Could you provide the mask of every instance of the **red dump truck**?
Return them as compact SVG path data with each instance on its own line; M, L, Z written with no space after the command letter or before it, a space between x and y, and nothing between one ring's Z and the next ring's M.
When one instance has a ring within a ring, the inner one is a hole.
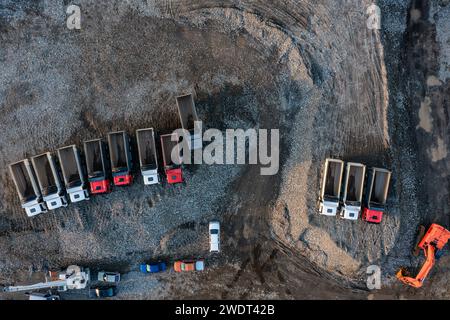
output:
M110 156L111 169L113 178L113 182L115 186L124 186L132 184L132 157L131 153L130 140L128 134L124 131L119 131L117 132L113 132L108 134L108 144Z
M110 192L110 179L109 170L106 147L104 142L100 139L93 139L95 140L84 141L84 151L87 170L88 177L88 181L90 186L90 192L93 194L99 194L106 193Z
M379 168L372 168L369 173L369 177L367 186L365 206L363 210L362 219L370 223L380 224L384 211L387 198L389 185L391 176L391 172L385 169Z
M171 134L161 135L161 143L163 158L164 169L168 183L173 184L177 183L181 183L183 180L182 176L181 159L179 156L178 140L179 138L177 134L173 133ZM172 152L175 147L174 155L178 157L178 164L173 160L177 160L172 158Z
M16 189L20 199L22 208L24 208L28 217L34 216L38 214L46 212L47 208L44 202L36 180L35 174L30 161L27 159L11 164L9 167Z

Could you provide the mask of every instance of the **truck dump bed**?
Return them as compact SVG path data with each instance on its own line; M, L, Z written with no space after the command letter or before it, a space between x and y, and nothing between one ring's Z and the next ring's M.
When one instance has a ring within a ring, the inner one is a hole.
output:
M343 169L343 162L339 160L327 159L328 164L326 169L325 180L325 185L323 195L324 198L333 199L339 199L340 195L341 186Z
M40 193L34 180L34 177L30 176L30 172L27 170L26 163L29 160L24 160L10 165L10 170L13 180L22 203L25 203L34 200L39 197L40 197Z
M196 110L192 94L183 95L176 98L182 128L190 132L190 137L187 141L189 149L193 150L202 148L202 144L201 127L197 121L199 121Z
M344 202L351 203L361 203L363 194L363 187L365 172L365 166L361 164L355 163L348 163L347 166L346 184L345 182L346 187L344 191Z
M180 119L183 129L190 130L194 130L195 126L195 121L198 121L198 119L192 94L183 95L176 98Z
M129 149L128 138L125 132L121 131L121 132L108 133L108 143L110 154L111 168L113 172L120 172L124 171L128 172L130 170L129 155Z
M146 129L140 129L136 131L137 140L139 156L139 160L142 171L149 170L154 170L158 168L156 147L155 143L154 132L153 128L148 128Z
M106 177L106 156L104 148L101 139L97 139L84 142L84 146L85 158L87 168L88 178Z
M69 146L67 147L61 148L57 151L66 188L70 188L80 186L82 185L82 174L80 169L79 159L77 159L77 151L75 146Z
M380 206L378 205L384 206L386 202L391 173L384 169L377 168L373 168L372 179L372 183L369 202L373 205Z
M57 177L55 173L52 169L51 158L48 153L46 153L33 157L32 160L33 166L35 170L37 177L38 182L43 196L49 195L51 194L58 193L60 185Z

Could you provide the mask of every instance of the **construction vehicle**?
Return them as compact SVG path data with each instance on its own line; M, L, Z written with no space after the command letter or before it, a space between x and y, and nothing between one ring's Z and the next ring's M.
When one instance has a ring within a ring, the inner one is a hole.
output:
M158 166L157 153L155 140L155 136L153 128L147 128L145 129L140 129L136 131L137 143L139 156L139 160L141 171L145 185L155 184L159 183Z
M437 258L440 256L440 252L446 244L450 238L450 231L439 225L433 223L428 230L418 245L418 248L423 249L424 253L426 259L419 272L415 277L410 277L408 271L404 268L400 268L396 275L399 280L406 284L416 288L420 288L423 284L424 281L433 267Z
M361 209L363 197L364 180L365 176L365 171L366 167L362 164L353 162L348 162L346 166L346 172L344 182L343 198L342 203L342 208L340 214L342 218L352 220L357 220L359 216Z
M189 131L190 135L188 138L187 143L190 150L201 149L202 147L202 132L201 125L199 125L199 120L197 115L193 98L192 94L188 94L186 95L179 96L176 98L181 124L183 129Z
M22 208L24 208L28 217L31 217L47 211L47 207L43 201L42 196L37 183L34 171L30 162L27 158L23 160L12 164L9 167L16 189L20 199Z
M62 207L66 207L68 204L65 192L62 185L55 159L49 151L40 155L35 156L31 159L41 193L48 209L53 210Z
M323 177L319 200L319 213L323 215L332 216L336 216L338 211L339 207L342 179L344 166L344 162L342 160L327 158L324 166Z
M77 202L89 199L89 195L88 188L85 177L85 173L81 163L80 153L75 145L71 145L69 146L63 147L57 150L59 161L61 168L67 194L69 195L71 202Z
M90 192L93 194L99 194L106 193L110 192L109 168L108 164L106 148L104 142L100 139L93 139L95 140L84 141L84 151L87 170L88 177L88 181L90 186Z
M74 289L85 289L90 279L89 269L83 269L76 265L72 265L67 268L65 272L59 273L58 278L53 280L30 285L10 286L3 288L3 292L11 292L30 291L51 288L56 288L60 291L64 291Z
M113 182L115 186L126 186L132 184L132 176L131 172L132 168L132 163L131 161L132 157L131 153L130 140L127 133L124 131L119 131L117 132L113 132L108 134L108 144L110 156L111 169L113 178Z
M372 168L369 173L369 177L367 187L365 203L365 207L363 210L362 219L370 223L379 224L382 220L383 215L387 199L388 192L391 175L391 172L385 169L381 168Z
M161 135L161 144L162 148L164 169L168 183L172 184L179 183L183 182L182 173L180 152L178 144L178 140L179 138L177 134L173 133L171 134ZM172 154L178 158L172 160Z

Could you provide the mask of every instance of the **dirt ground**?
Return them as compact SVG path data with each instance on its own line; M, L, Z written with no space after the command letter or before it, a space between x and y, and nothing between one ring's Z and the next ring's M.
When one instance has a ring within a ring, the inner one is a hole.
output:
M65 10L70 1L5 1L0 4L0 98L0 195L0 286L41 280L45 271L76 264L96 270L105 269L122 272L117 299L238 298L259 299L423 299L450 298L450 254L444 254L421 290L405 287L394 278L399 266L418 267L422 260L411 255L418 225L434 222L450 227L449 206L448 106L450 95L450 5L448 0L376 0L381 10L381 31L367 28L369 0L324 1L200 0L95 1L83 0L73 3L81 6L81 30L68 30ZM88 201L30 218L24 215L6 165L46 151L100 137L114 130L125 130L134 136L135 129L153 127L161 134L179 127L175 96L188 92L194 93L198 113L207 128L253 128L280 129L280 172L273 176L261 176L258 165L186 165L183 185L144 186L139 177L131 187L115 189L112 194L93 197ZM393 170L387 209L381 226L321 216L316 211L323 161L330 156ZM172 271L149 276L137 272L140 262L161 258L172 263L175 259L205 257L207 269L204 273L178 274ZM208 222L214 218L222 221L222 252L216 256L208 253ZM377 264L382 270L382 290L370 291L366 288L366 267ZM63 293L64 299L85 299L86 291ZM0 294L1 299L24 299L24 295Z

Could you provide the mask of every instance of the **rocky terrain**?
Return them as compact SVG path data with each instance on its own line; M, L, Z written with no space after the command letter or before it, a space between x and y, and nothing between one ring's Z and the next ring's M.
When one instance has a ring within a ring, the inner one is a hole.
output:
M394 278L399 266L418 267L422 260L411 255L418 225L437 222L449 228L448 104L450 97L450 3L444 0L375 0L381 11L381 30L369 28L367 10L372 0L318 1L245 1L219 0L77 1L81 8L81 31L66 28L68 1L5 1L0 6L0 161L0 285L35 281L45 272L74 264L123 272L117 299L192 298L307 299L450 298L450 255L445 253L421 290L405 287ZM174 97L184 92L193 92L198 113L207 128L280 129L280 170L276 176L260 176L259 165L186 165L183 185L144 186L138 177L134 186L114 189L113 193L28 219L23 211L7 168L10 163L70 144L104 136L112 130L127 130L132 136L137 128L153 127L161 134L180 127ZM387 212L381 225L332 218L316 214L323 159L330 156L393 170ZM143 275L137 272L139 263L158 258L169 260L203 257L208 261L206 273ZM218 218L222 224L222 252L216 256L208 254L208 221ZM372 264L382 267L382 290L366 290L366 268ZM67 292L66 299L86 298L85 292ZM24 297L2 294L3 299Z

